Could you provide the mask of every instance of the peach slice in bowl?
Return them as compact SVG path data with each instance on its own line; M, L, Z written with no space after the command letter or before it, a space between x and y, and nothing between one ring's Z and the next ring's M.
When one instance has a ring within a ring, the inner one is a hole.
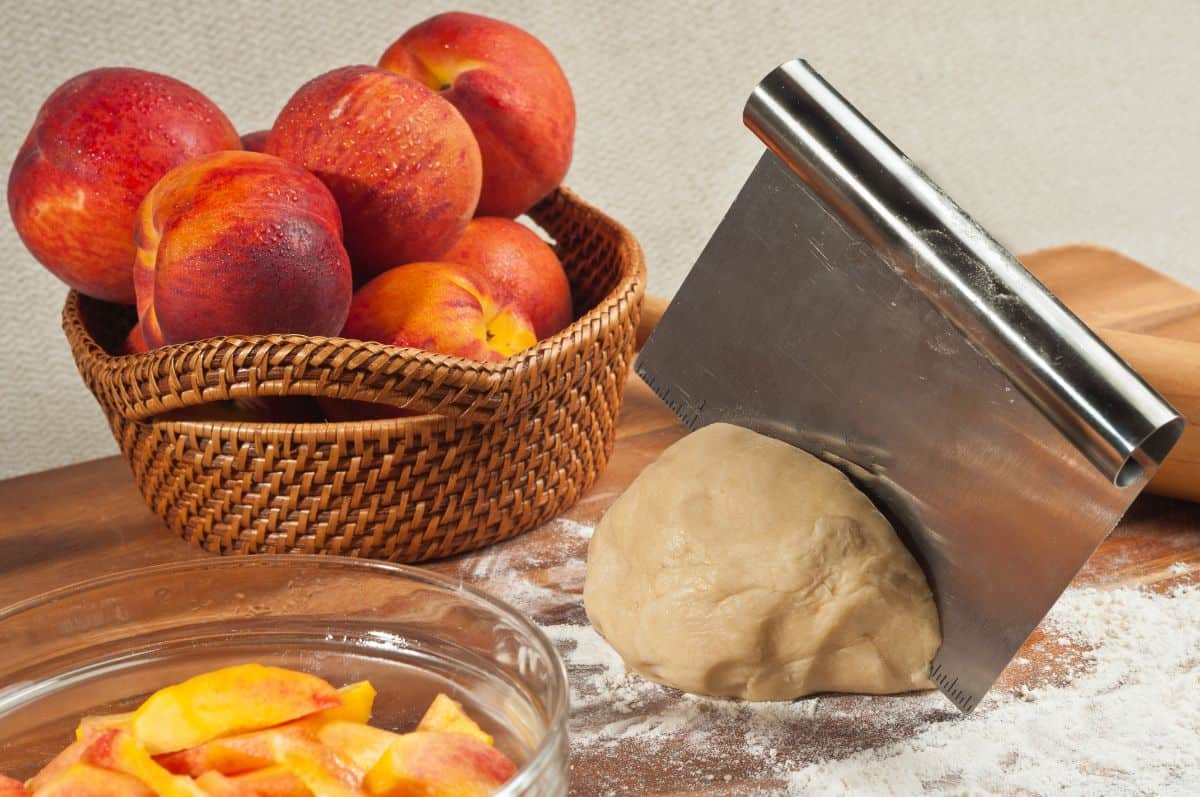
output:
M431 573L401 565L337 557L289 556L196 560L144 568L85 581L0 610L0 636L8 653L0 661L0 772L16 778L28 778L72 742L82 718L88 733L120 735L123 722L138 723L138 714L106 724L103 718L135 710L152 691L234 665L258 664L309 673L337 686L371 682L375 689L371 725L405 732L416 727L441 692L460 704L499 751L516 763L517 771L495 795L566 795L567 741L567 687L565 669L552 644L534 624L504 603ZM414 747L408 756L432 759L440 750ZM305 712L330 696L311 691ZM203 738L162 740L163 749ZM170 711L170 705L159 706L148 711Z

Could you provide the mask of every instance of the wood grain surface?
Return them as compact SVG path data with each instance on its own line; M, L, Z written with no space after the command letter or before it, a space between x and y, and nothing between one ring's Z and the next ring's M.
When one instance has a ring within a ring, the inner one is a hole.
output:
M0 507L6 520L0 528L0 605L87 577L153 563L209 556L169 534L143 503L122 461L115 457L0 482ZM591 525L640 471L684 431L673 416L636 377L630 382L613 460L592 490L561 519L512 541L429 566L510 600L550 630L587 623L581 604L587 538L570 521ZM600 746L576 743L572 750L572 794L587 795L622 793L727 795L772 792L780 783L746 747L736 724L712 736L703 748L688 744L686 727L668 747L670 755L640 746L635 740ZM1200 505L1147 495L1137 501L1128 516L1082 572L1077 583L1106 587L1138 585L1159 591L1200 580ZM874 698L848 695L809 701L814 713L790 730L791 747L778 752L798 761L887 743L928 724L952 720L957 713L949 703L929 713L915 712L902 723L876 715ZM662 689L658 698L624 711L591 709L573 716L572 731L578 738L608 723L670 715L686 698ZM1057 667L1065 653L1039 631L1020 654L1025 664L1010 668L998 688L1012 690L1029 679L1032 668ZM588 667L573 665L569 673L576 688L591 675Z
M1114 251L1093 245L1070 245L1027 254L1020 259L1034 275L1152 385L1188 420L1189 426L1148 489L1154 493L1200 501L1200 294L1143 264Z

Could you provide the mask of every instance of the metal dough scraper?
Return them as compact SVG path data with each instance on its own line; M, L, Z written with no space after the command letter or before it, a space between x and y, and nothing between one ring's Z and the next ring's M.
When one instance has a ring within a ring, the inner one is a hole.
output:
M964 713L972 710L1171 450L1182 432L1183 419L803 60L780 66L758 85L745 107L744 122L768 147L635 363L637 372L691 429L724 420L788 441L840 467L885 512L925 570L940 612L943 642L931 668L931 678Z

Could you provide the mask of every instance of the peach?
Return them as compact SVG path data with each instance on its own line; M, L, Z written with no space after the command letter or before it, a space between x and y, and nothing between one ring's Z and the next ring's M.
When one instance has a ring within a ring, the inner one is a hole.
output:
M285 332L318 335L336 335L345 319L353 287L348 255L342 245L340 218L332 195L317 178L292 163L261 153L233 151L202 156L170 171L151 190L139 208L134 273L142 336L149 347L224 335L246 335Z
M469 735L490 746L493 742L493 737L482 730L479 725L465 713L460 703L439 692L418 724L417 731L460 733Z
M453 247L441 258L445 261L465 265L482 273L494 287L494 295L498 302L518 307L532 322L538 338L543 339L563 329L573 320L573 307L570 286L562 265L552 248L527 227L509 219L490 217L481 217L473 220Z
M337 690L341 703L338 705L307 716L296 722L310 728L318 728L330 722L347 722L365 724L370 720L377 691L369 681L364 680L347 685Z
M361 681L336 690L342 700L341 704L264 730L217 738L194 747L156 756L159 764L177 774L197 775L214 771L226 774L245 772L269 765L276 760L272 740L278 734L300 738L316 738L317 732L328 724L359 725L371 718L371 710L376 692L369 681Z
M321 744L336 752L341 757L364 771L369 771L382 757L391 744L399 738L399 734L394 733L367 725L344 722L334 722L326 725L318 731L317 738Z
M278 766L272 766L235 776L226 776L213 771L196 778L196 783L212 797L312 797L313 794L299 777L285 768Z
M284 729L255 731L218 738L190 748L156 756L155 760L171 773L196 777L211 770L227 775L244 773L268 766L276 762L271 742L276 735L305 735L308 731L284 726Z
M284 726L278 729L265 730L218 739L188 750L159 756L156 760L166 770L174 774L198 777L210 772L230 776L256 771L279 764L299 773L296 762L302 759L319 766L321 770L314 777L328 776L346 785L357 785L363 774L350 758L343 760L336 750L321 745L302 727Z
M215 771L209 771L194 779L196 783L209 797L249 797L256 794L255 790L235 784L230 778ZM304 797L303 791L296 797Z
M288 102L275 121L268 139L267 151L309 169L324 181L338 201L345 227L345 241L360 282L400 263L437 258L452 246L476 210L482 177L480 152L473 133L454 106L418 82L381 69L359 66L333 70L305 84Z
M561 183L571 163L575 125L574 99L565 75L549 49L535 37L514 25L475 14L455 12L437 15L408 30L382 56L379 66L418 80L438 91L460 111L476 135L483 158L483 185L478 210L479 215L514 217L523 213Z
M345 761L333 751L318 743L290 737L280 736L271 741L277 763L298 777L313 794L323 797L351 797L364 794L359 787L364 776L361 770Z
M107 68L86 72L65 82L45 101L17 156L8 180L8 205L18 233L35 258L71 287L100 300L134 303L132 268L135 249L132 232L138 205L149 190L168 170L202 154L240 147L238 136L226 116L200 92L171 77L135 69Z
M494 289L485 279L464 267L448 263L422 262L394 268L375 278L355 293L342 336L429 350L484 361L499 361L533 345L537 339L531 321L515 307L499 304L493 296Z
M368 722L376 692L368 680L349 685L337 690L342 704L316 712L268 729L218 738L190 748L160 755L155 759L172 773L196 776L209 771L231 774L244 772L267 766L275 761L273 742L275 736L281 734L291 737L313 739L319 730L328 724L359 724Z
M270 131L269 130L259 130L241 135L240 141L243 149L254 152L265 153L267 141Z
M159 327L153 305L151 304L139 313L140 319L135 326L136 333L141 339L141 345L146 351L164 346L166 342ZM131 330L130 337L126 340L127 345L136 346L135 332ZM152 282L148 280L148 284L143 293L154 290ZM135 278L137 272L135 263Z
M148 352L150 348L147 343L143 334L141 322L135 324L128 334L124 342L124 353L129 355L144 353Z
M1 775L0 776L0 797L28 797L29 793L21 781Z
M485 797L494 793L515 773L516 767L504 754L468 735L455 733L415 732L401 735L367 774L363 783L370 794L391 797Z
M196 746L226 735L270 727L322 710L340 705L342 700L337 691L324 680L306 673L255 664L233 666L202 674L154 693L135 711L130 726L134 737L152 754L168 753Z
M124 773L135 777L160 797L206 797L205 793L198 787L190 777L172 774L155 762L147 752L128 731L111 728L88 740L88 745L82 757L82 762L116 772Z
M312 797L312 793L300 778L285 768L278 766L272 766L235 776L226 776L214 771L207 772L195 779L196 783L211 797Z
M83 717L76 729L76 739L81 740L93 737L104 731L115 728L122 729L127 729L133 716L132 712L118 714L100 715L92 715Z
M62 774L73 765L82 761L87 750L91 744L93 737L78 740L68 746L41 768L27 783L28 789L32 792L36 792L49 782Z
M37 797L154 797L156 793L132 775L113 771L82 763L76 763L38 789ZM0 788L0 796L5 793Z

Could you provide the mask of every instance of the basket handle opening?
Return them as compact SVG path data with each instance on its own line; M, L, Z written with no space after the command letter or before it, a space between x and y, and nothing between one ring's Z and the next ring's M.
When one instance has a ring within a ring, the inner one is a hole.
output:
M268 396L237 399L218 399L171 409L143 418L143 422L247 423L258 424L314 424L387 420L419 420L423 422L447 416L419 409L399 407L385 403L295 395Z

